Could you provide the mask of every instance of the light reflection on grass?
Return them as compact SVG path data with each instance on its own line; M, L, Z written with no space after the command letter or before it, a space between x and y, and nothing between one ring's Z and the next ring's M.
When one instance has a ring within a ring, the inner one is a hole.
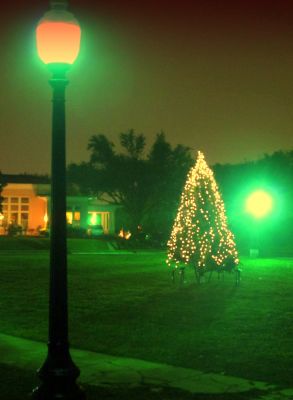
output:
M208 284L197 285L192 268L186 271L186 281L182 286L178 282L172 283L170 272L165 263L165 254L161 252L115 256L99 255L69 255L70 342L73 347L139 358L199 369L289 385L292 377L293 335L292 316L293 259L287 258L256 259L242 258L242 280L240 286L235 287L235 275L226 273L224 280L218 280L216 273ZM48 253L25 254L18 252L8 255L0 255L0 320L2 333L45 341L47 340Z

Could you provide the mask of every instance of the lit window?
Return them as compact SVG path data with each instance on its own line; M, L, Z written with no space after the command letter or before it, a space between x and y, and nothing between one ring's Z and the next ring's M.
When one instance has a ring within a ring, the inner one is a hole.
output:
M11 213L10 218L10 222L14 224L18 222L18 213Z
M101 215L99 213L95 212L89 212L88 215L88 224L91 225L101 225Z
M72 224L73 218L73 213L71 211L67 211L66 214L67 223L70 224Z
M75 211L74 214L73 220L74 219L76 221L80 221L80 212L79 211Z

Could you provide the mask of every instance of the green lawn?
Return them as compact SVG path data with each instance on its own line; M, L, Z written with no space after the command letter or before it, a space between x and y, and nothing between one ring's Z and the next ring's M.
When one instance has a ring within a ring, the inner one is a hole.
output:
M50 242L48 238L34 237L24 236L16 237L0 236L0 252L19 251L37 251L49 250ZM79 239L71 238L67 240L67 245L69 253L74 251L75 252L87 252L108 251L107 240L102 238L96 239Z
M243 259L241 284L236 288L234 274L227 274L224 281L218 281L216 274L208 284L196 285L193 270L186 271L186 284L172 283L170 273L164 262L164 254L156 252L122 255L69 255L70 342L72 346L79 348L160 362L254 379L262 380L291 387L293 371L293 301L293 259ZM47 332L48 255L46 251L34 253L25 251L0 255L0 314L1 332L17 336L46 341Z

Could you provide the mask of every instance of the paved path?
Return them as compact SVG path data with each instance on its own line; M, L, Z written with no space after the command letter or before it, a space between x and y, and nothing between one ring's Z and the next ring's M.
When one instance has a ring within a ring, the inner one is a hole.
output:
M101 386L128 385L131 387L148 384L159 388L160 387L178 388L193 393L204 393L209 394L254 392L259 391L260 395L259 399L266 400L286 400L293 399L293 389L278 391L276 387L263 382L247 380L230 376L210 373L204 373L196 370L177 367L135 359L118 357L87 351L72 349L71 353L74 360L81 370L80 382L92 385ZM41 366L46 356L47 346L43 343L33 341L6 335L0 333L0 345L1 363L19 367L23 369L33 369L35 370Z

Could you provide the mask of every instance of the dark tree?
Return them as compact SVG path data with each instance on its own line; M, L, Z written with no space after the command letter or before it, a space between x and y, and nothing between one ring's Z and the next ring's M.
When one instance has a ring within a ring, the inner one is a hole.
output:
M152 179L152 208L145 223L148 225L148 229L154 235L160 233L165 240L169 235L176 212L180 196L185 180L186 175L194 161L191 156L189 148L181 145L178 145L173 148L166 140L165 134L161 131L157 136L155 141L149 152L148 158Z
M144 134L137 134L132 129L127 132L121 133L119 138L120 150L103 134L93 135L89 141L88 148L90 152L90 163L83 163L79 165L73 164L69 166L68 172L70 187L74 187L82 193L91 193L111 203L121 205L127 214L128 226L134 233L139 225L149 228L164 230L172 219L177 207L178 197L184 182L184 177L192 162L188 147L179 145L174 148L166 141L163 131L158 135L149 152L145 156L146 140ZM171 214L168 221L167 214Z
M89 162L83 162L79 164L72 163L68 166L67 173L67 193L70 195L74 195L97 196L101 194L98 190L99 186L98 184L99 180L99 175L97 172Z
M117 152L113 143L109 141L105 135L100 134L91 137L89 143L88 148L91 152L90 161L90 165L96 173L96 184L92 187L100 198L103 192L103 198L109 202L122 205L128 215L130 228L134 232L138 226L142 223L143 217L148 204L150 195L148 190L149 186L146 161L142 157L145 146L145 138L143 134L136 135L132 129L127 132L120 134L120 145L123 151Z

